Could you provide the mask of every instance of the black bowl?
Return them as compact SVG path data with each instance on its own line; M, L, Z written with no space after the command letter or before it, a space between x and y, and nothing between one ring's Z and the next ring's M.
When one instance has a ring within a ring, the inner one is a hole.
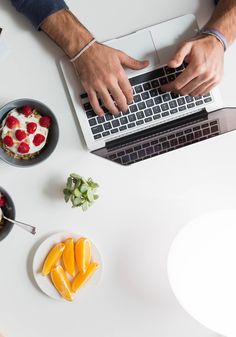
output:
M11 198L7 192L0 186L0 192L6 199L6 204L3 208L2 206L2 211L5 216L13 220L15 220L15 207L13 202ZM10 232L14 226L15 225L6 220L4 220L2 227L0 230L0 241L4 239Z
M9 164L14 166L21 167L26 167L34 165L39 163L43 161L49 157L54 150L57 144L59 136L59 129L57 120L55 116L51 110L47 106L40 102L32 99L18 99L8 103L0 109L0 125L6 116L8 112L15 108L19 108L28 105L37 110L42 116L46 115L50 117L52 122L49 131L47 141L45 145L38 155L33 158L27 160L14 158L7 154L0 146L0 158Z

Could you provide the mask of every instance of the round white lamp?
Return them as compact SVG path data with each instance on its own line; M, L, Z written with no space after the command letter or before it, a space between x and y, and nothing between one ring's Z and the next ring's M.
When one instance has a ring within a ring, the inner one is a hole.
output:
M236 211L226 210L206 214L196 219L180 231L174 240L169 252L168 263L168 275L171 286L174 293L182 307L195 319L208 328L224 336L231 337L236 337Z

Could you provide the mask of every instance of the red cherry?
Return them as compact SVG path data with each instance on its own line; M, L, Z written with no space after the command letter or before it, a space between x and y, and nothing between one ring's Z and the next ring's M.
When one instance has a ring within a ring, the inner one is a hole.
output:
M32 134L35 133L35 132L37 128L37 124L33 122L31 122L27 124L27 129L28 133Z
M8 128L12 129L17 126L19 125L19 120L13 116L8 116L6 120L6 124Z
M29 145L25 142L21 142L18 148L18 152L23 154L28 153L30 149Z
M6 198L2 196L0 196L0 207L2 207L6 205Z
M14 142L11 136L5 136L3 139L3 143L9 147L12 147L14 143Z
M24 106L23 105L22 110L23 114L27 117L32 113L32 108L28 105Z
M51 124L51 118L47 116L43 116L45 117L41 117L39 122L40 124L40 126L47 128L49 128Z
M27 137L25 136L27 136L25 131L18 129L17 131L16 129L15 135L17 139L17 140L21 141Z
M33 142L35 146L39 146L45 139L45 137L41 134L36 134L34 137Z

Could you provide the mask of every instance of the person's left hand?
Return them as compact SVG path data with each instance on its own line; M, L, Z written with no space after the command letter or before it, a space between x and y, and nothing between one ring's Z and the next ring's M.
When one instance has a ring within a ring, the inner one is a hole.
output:
M176 53L173 59L167 64L171 68L178 68L185 60L188 64L186 69L173 81L161 87L163 91L172 91L184 95L189 95L194 96L203 95L209 92L221 79L223 74L224 56L224 49L220 42L215 37L207 35L209 36L201 36L195 39L185 42Z

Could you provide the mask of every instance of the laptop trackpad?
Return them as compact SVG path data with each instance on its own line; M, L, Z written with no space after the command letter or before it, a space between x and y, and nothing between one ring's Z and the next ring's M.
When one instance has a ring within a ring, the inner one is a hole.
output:
M156 49L152 39L152 34L148 31L142 31L125 36L105 43L106 44L112 47L123 51L133 58L140 60L149 60L150 66L156 66L160 63ZM130 73L135 72L130 69L126 69L126 72L130 74Z

